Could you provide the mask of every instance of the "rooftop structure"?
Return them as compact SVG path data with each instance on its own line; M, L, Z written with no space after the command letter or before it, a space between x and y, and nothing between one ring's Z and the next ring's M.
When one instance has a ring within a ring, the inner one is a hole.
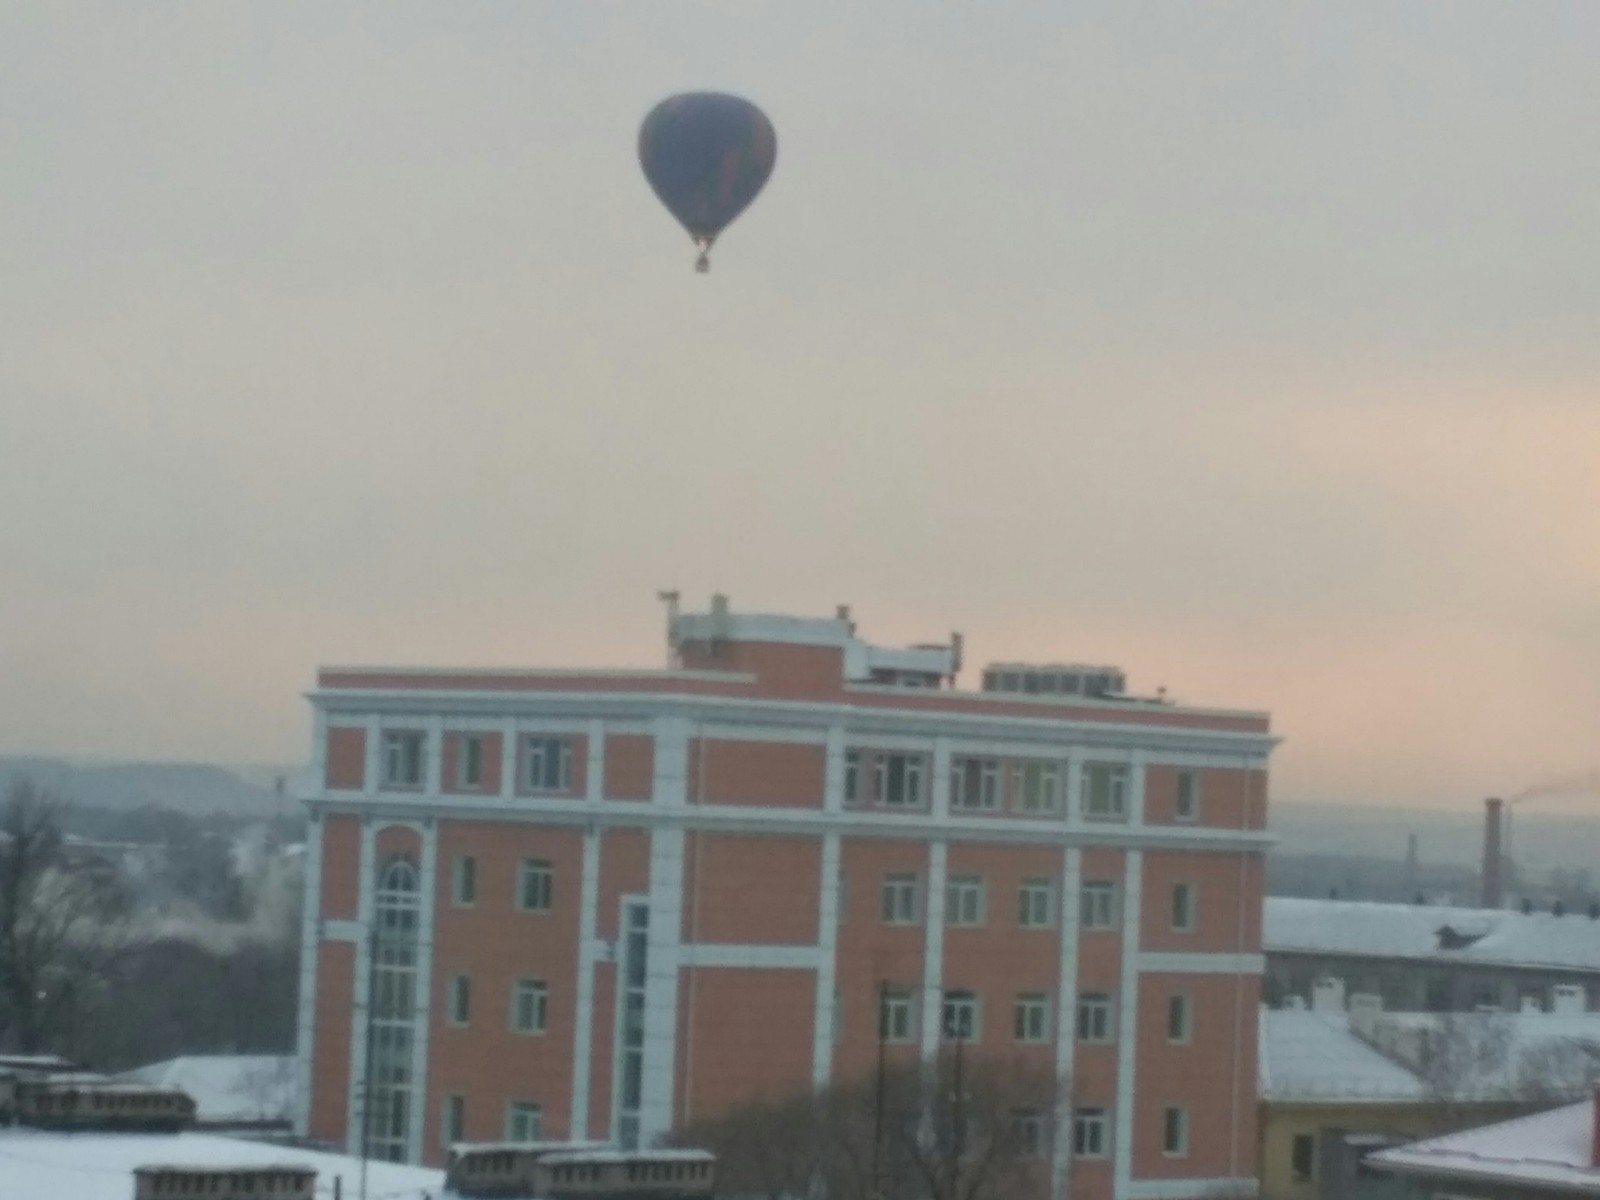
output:
M1496 1124L1458 1132L1375 1153L1367 1158L1370 1166L1394 1172L1413 1180L1421 1192L1463 1194L1469 1189L1487 1189L1495 1195L1533 1200L1547 1197L1600 1196L1600 1112L1593 1098L1568 1106Z

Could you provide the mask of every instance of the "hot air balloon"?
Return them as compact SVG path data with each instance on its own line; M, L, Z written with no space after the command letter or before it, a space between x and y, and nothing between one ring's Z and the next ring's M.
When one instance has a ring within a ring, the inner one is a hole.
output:
M709 269L709 250L718 236L759 194L772 172L776 155L776 135L769 119L751 102L728 94L702 92L676 95L657 104L646 117L639 133L639 158L645 176L660 201L688 231L699 251L695 269L703 273Z

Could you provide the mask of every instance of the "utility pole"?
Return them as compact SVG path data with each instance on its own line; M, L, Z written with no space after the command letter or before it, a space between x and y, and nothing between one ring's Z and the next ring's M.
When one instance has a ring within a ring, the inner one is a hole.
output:
M368 1168L372 1122L372 1074L376 1003L375 983L379 941L377 921L374 917L368 931L368 967L366 993L365 1036L364 1042L360 1150L360 1169L359 1184L360 1200L367 1200Z
M871 1164L872 1193L875 1200L883 1200L884 1196L881 1173L881 1155L884 1132L884 1115L886 1080L886 1031L888 984L881 979L878 986L877 1052L875 1088L874 1117L874 1134Z

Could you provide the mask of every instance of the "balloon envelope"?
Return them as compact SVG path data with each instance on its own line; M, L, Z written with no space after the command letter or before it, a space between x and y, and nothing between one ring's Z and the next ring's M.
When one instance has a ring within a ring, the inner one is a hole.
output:
M776 160L776 135L771 123L755 105L739 97L718 93L688 93L664 99L646 117L639 134L639 157L645 176L659 199L705 252L720 232L749 205L767 182Z

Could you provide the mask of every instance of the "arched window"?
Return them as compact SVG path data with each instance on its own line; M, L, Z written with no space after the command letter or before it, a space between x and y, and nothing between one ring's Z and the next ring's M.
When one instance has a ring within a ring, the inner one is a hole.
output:
M410 1159L410 1116L414 1100L412 1094L412 1057L415 1038L420 873L413 858L398 854L388 859L378 872L373 911L372 1016L372 1041L368 1048L371 1087L367 1118L371 1150L375 1157L399 1161Z

